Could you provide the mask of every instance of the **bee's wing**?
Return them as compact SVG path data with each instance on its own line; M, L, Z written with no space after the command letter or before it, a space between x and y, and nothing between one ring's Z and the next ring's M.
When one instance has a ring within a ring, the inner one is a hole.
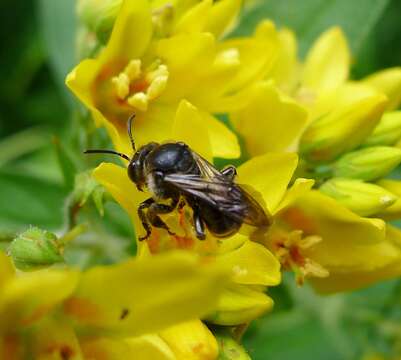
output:
M203 178L208 179L214 179L216 178L221 179L222 183L225 180L224 175L221 174L217 168L208 161L201 156L197 153L193 151L192 150L192 155L194 158L197 164Z
M203 201L209 205L217 209L229 217L239 222L243 222L250 225L258 227L267 226L270 224L270 220L261 206L242 188L238 185L228 180L213 167L219 174L212 178L205 178L201 176L188 174L172 174L164 176L164 181L179 189L182 193L193 196Z

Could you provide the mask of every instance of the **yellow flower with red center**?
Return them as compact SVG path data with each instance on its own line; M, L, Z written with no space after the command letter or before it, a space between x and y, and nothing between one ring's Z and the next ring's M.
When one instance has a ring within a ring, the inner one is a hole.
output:
M116 148L123 152L130 152L130 144L126 132L126 120L135 112L135 137L139 145L171 137L173 118L180 100L186 99L200 109L200 116L207 127L214 157L234 158L240 155L237 139L231 131L214 117L212 113L222 113L239 106L244 101L241 95L244 89L265 76L272 64L276 54L276 38L273 25L269 22L263 22L252 37L221 41L217 38L232 21L240 7L240 0L226 0L215 3L210 0L205 0L188 7L168 7L172 13L164 25L168 30L166 35L161 36L156 27L155 22L167 7L154 9L147 0L122 1L109 41L96 58L83 60L67 77L66 84L91 112L97 125L106 128Z

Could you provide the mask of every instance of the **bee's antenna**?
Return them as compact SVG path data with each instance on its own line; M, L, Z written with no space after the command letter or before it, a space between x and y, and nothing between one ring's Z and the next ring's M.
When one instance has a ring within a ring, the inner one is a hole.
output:
M131 160L128 156L122 153L117 152L112 150L101 150L95 149L93 150L87 150L83 152L86 154L103 153L109 154L113 154L121 157L129 161Z
M132 148L135 152L136 150L135 143L132 134L132 122L136 115L134 112L129 118L127 124L128 130L128 134L131 142Z

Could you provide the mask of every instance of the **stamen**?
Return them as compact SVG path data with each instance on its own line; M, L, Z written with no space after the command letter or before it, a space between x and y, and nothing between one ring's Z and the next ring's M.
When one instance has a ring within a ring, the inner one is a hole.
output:
M144 112L147 110L148 106L148 97L145 93L141 92L139 92L129 97L127 101L128 101L128 104L134 107L139 110Z
M167 76L168 78L169 73L166 65L162 64L160 64L155 70L151 71L149 71L146 77L146 78L149 83L151 83L158 77L163 76Z
M137 59L133 60L132 59L126 67L125 66L124 72L128 77L130 81L136 80L141 74L141 60Z
M116 91L117 95L120 99L124 99L128 96L129 92L129 87L130 81L128 76L124 73L121 73L117 76L112 78L112 83L114 84Z
M154 79L151 83L147 90L147 95L149 100L155 99L157 97L163 92L167 84L168 78L168 76L164 75L163 76L159 76Z

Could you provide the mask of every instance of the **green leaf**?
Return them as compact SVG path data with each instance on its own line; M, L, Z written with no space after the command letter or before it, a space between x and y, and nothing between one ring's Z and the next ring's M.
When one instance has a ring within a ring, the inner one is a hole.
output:
M75 0L64 0L60 1L48 0L41 0L38 2L39 8L40 22L46 47L48 51L51 65L56 76L57 83L63 91L69 103L72 99L67 90L64 84L65 77L75 64L75 37L76 29Z
M233 35L247 34L251 33L259 21L265 18L270 18L280 26L284 26L294 29L299 38L300 50L301 54L304 54L311 44L319 35L323 31L332 26L338 25L342 27L349 39L354 54L357 54L366 39L371 35L371 31L379 20L390 0L315 0L283 0L279 1L259 1L256 6L247 11L243 16L239 26Z
M64 198L66 194L59 185L27 175L22 175L6 169L0 169L0 229L13 229L17 230L25 227L30 224L49 229L57 229L62 225L63 221Z

